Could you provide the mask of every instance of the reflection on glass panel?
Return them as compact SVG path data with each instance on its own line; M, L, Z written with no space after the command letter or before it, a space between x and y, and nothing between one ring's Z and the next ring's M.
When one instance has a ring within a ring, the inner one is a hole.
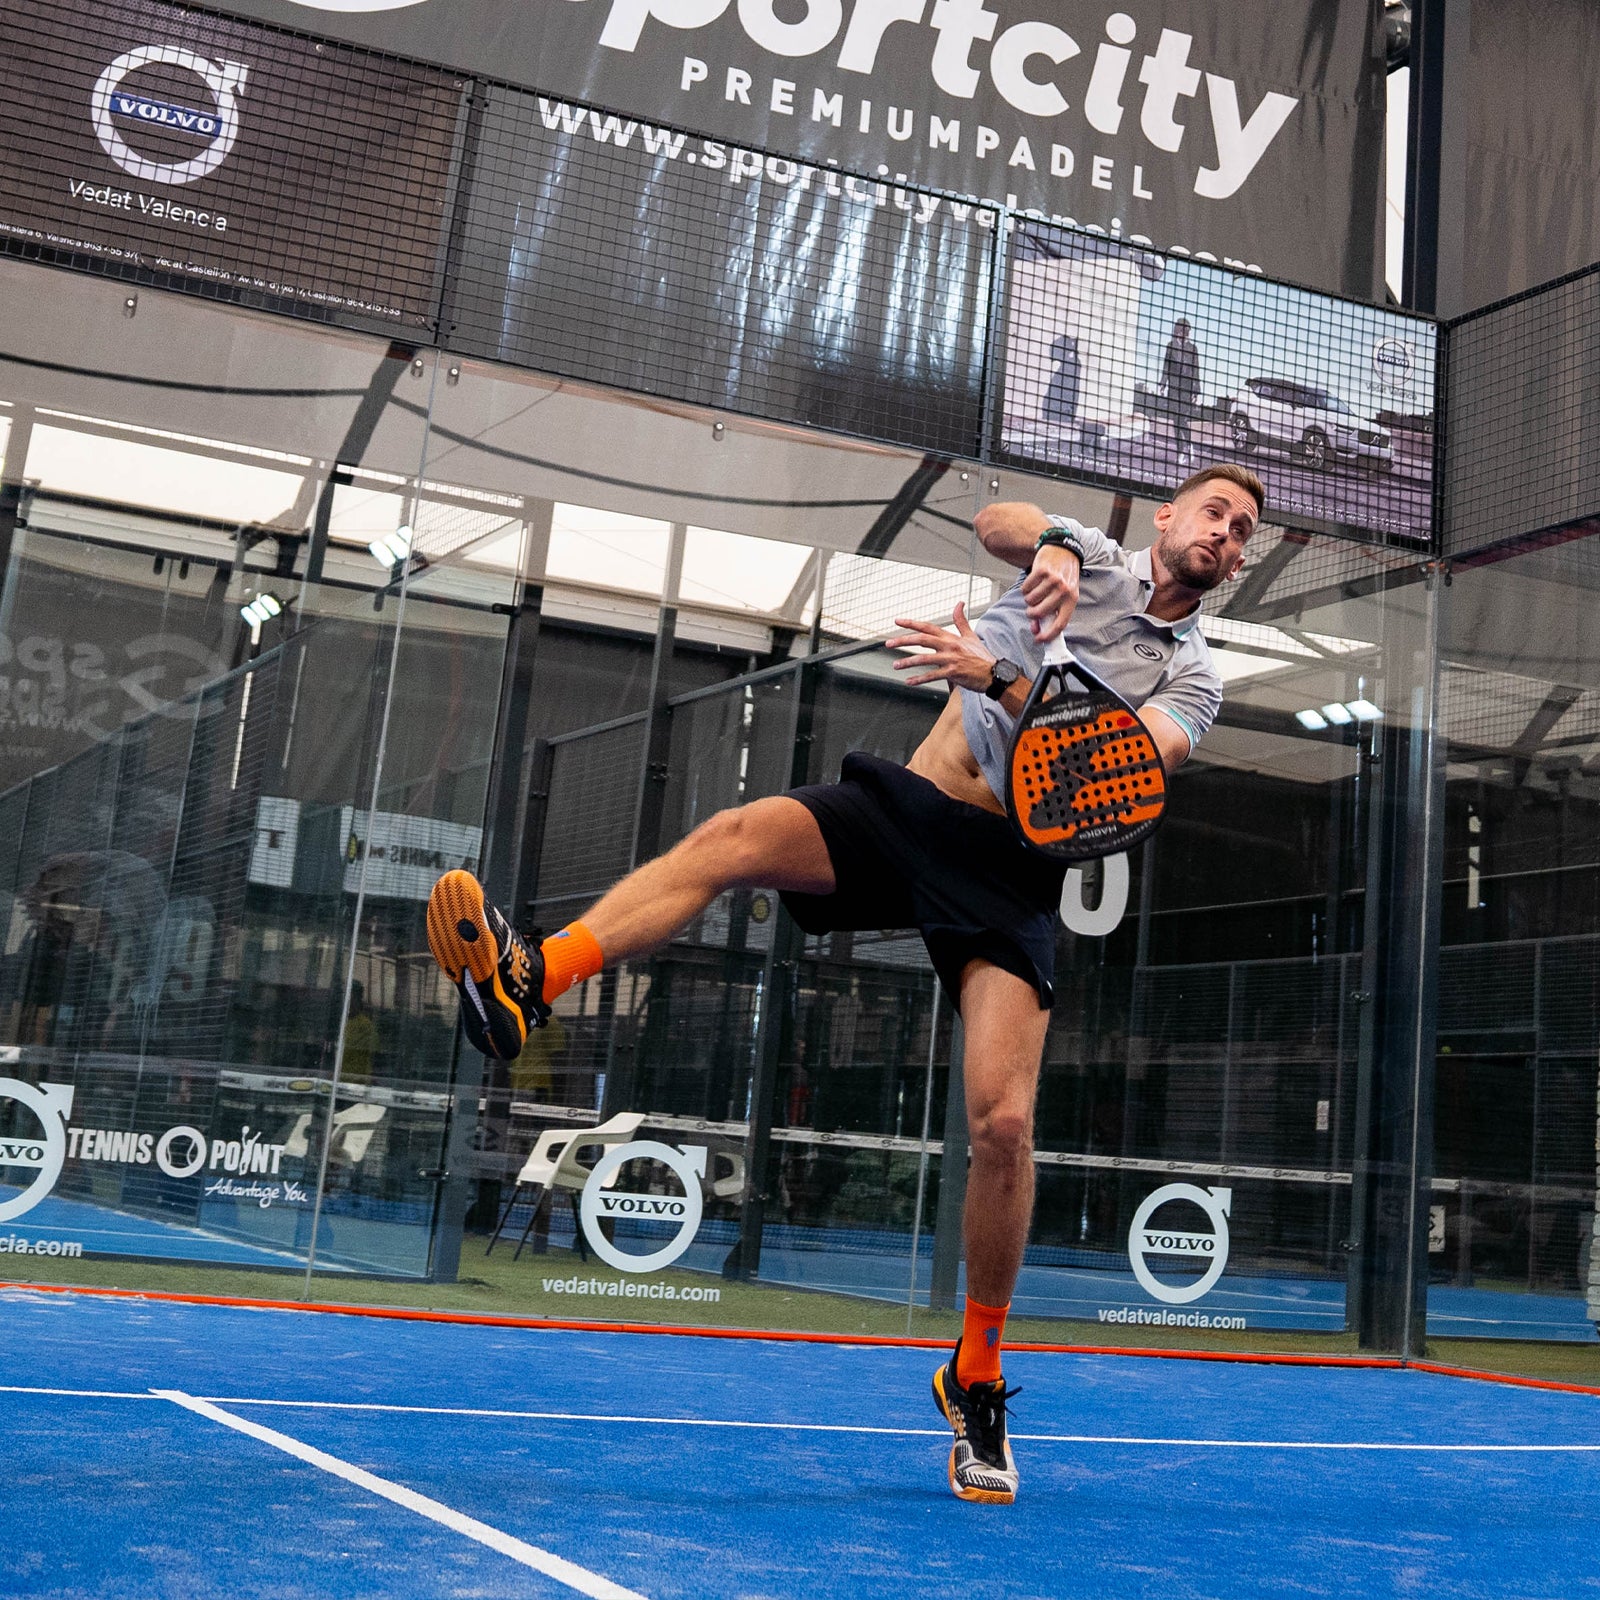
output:
M0 1023L12 1078L46 1096L65 1140L58 1182L18 1223L74 1245L74 1274L139 1279L130 1258L169 1263L167 1285L204 1285L180 1274L206 1265L319 1270L419 1276L428 1270L435 1192L415 1174L438 1165L452 1029L440 1004L431 1041L407 1038L390 961L363 960L344 1034L347 1070L335 1088L358 872L381 850L392 861L415 842L382 811L369 818L395 633L394 566L341 543L362 457L386 499L403 499L418 470L421 418L382 414L362 438L352 428L368 386L420 381L390 347L149 295L130 319L106 286L15 265L4 268L0 349L48 348L49 364L8 366L7 486L19 490L0 597L0 814L7 822L0 885L10 898L0 972ZM451 717L448 692L406 707L414 734ZM30 1107L13 1097L3 1111L10 1131L26 1133ZM447 639L461 632L455 608L433 623ZM6 1167L0 1193L17 1191L23 1172Z
M606 588L619 588L659 597L665 573L669 535L667 524L653 519L602 511L590 506L558 503L553 511L547 567L548 576Z
M120 505L239 522L270 524L294 506L305 472L275 470L237 457L244 454L221 442L198 438L183 441L189 448L156 445L121 436L99 419L85 417L65 424L34 423L24 473L46 495L113 499ZM47 418L58 414L42 409L36 415Z
M1600 659L1589 615L1599 566L1582 527L1550 548L1503 555L1455 574L1444 615L1441 726L1448 741L1435 1132L1437 1180L1430 1247L1429 1329L1445 1335L1483 1306L1497 1306L1507 1333L1592 1341L1600 1303L1600 1273L1595 1264L1596 1041L1600 1033L1600 859L1593 770L1600 747Z
M687 533L679 595L685 601L783 615L793 610L791 600L805 575L813 567L813 547L751 537L708 528L689 527ZM802 592L803 601L811 599L810 592Z

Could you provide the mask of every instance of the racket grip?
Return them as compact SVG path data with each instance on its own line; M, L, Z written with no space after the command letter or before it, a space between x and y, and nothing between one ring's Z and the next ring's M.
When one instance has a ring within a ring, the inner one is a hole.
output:
M1066 644L1063 636L1059 635L1051 642L1045 647L1042 663L1046 666L1072 664L1074 659Z

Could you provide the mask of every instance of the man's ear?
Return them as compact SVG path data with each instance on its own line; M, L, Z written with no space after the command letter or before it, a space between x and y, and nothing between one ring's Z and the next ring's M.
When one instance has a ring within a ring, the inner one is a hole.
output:
M1241 554L1227 573L1224 581L1234 581L1241 576L1245 563L1245 557Z
M1170 524L1176 508L1172 502L1165 502L1157 509L1154 515L1154 524L1159 532L1164 533Z

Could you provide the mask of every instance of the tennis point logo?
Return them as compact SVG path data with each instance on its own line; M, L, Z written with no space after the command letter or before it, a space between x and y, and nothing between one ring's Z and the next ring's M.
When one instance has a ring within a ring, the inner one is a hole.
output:
M15 1196L0 1201L0 1223L29 1212L51 1193L66 1161L157 1167L166 1177L185 1181L208 1170L229 1175L208 1184L207 1195L253 1199L263 1207L278 1199L302 1204L307 1196L297 1183L238 1186L231 1176L279 1175L287 1146L266 1141L246 1124L236 1139L211 1138L199 1128L179 1124L157 1134L130 1130L69 1126L75 1091L71 1085L44 1083L37 1086L6 1078L0 1080L0 1124L8 1101L21 1108L20 1127L0 1137L0 1172L11 1170L34 1174Z
M662 1269L680 1257L692 1243L701 1221L703 1209L701 1181L706 1171L707 1152L704 1147L671 1147L655 1141L643 1140L611 1148L596 1164L584 1185L579 1208L581 1225L588 1243L598 1257L621 1272L642 1273ZM630 1254L619 1249L601 1232L601 1222L623 1220L675 1223L678 1231L659 1248L649 1254ZM611 1187L622 1168L635 1161L657 1161L672 1171L683 1191L681 1196L616 1191Z
M167 185L184 185L208 176L227 159L240 130L237 100L244 92L250 69L232 61L214 62L186 49L170 46L143 46L121 55L102 72L91 93L90 116L99 144L116 165L136 180ZM126 80L146 68L165 65L190 74L203 86L210 105L186 106L125 86ZM205 142L194 154L180 161L159 161L132 148L122 131L138 127L186 134Z
M1226 1265L1230 1241L1228 1221L1231 1204L1231 1188L1202 1189L1188 1183L1173 1183L1150 1193L1136 1210L1129 1230L1128 1245L1130 1261L1136 1281L1153 1297L1169 1304L1183 1304L1199 1299L1216 1284ZM1151 1220L1161 1208L1180 1201L1197 1207L1210 1222L1210 1232L1196 1232L1150 1226ZM1178 1285L1164 1283L1155 1277L1147 1263L1146 1256L1209 1262L1201 1276Z

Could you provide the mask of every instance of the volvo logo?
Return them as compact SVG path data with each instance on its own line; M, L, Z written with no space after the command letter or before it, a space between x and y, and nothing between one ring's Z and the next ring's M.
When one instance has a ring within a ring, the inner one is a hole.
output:
M16 1196L0 1202L0 1221L8 1221L29 1211L51 1192L60 1174L67 1150L66 1127L75 1093L72 1086L46 1083L35 1087L16 1080L0 1078L0 1105L9 1100L24 1109L23 1125L12 1134L0 1135L0 1169L30 1170L35 1174ZM38 1133L26 1124L37 1123Z
M1372 355L1372 367L1379 387L1390 389L1404 389L1409 382L1414 364L1414 353L1411 345L1398 339L1388 338L1375 342Z
M185 49L169 46L144 46L121 55L104 70L91 94L91 117L98 142L117 166L137 180L179 186L206 177L225 161L239 134L236 98L243 93L249 69L239 62L214 62ZM175 67L192 74L204 85L212 104L209 108L182 105L124 87L126 80L141 70L158 65ZM205 144L193 156L181 161L158 161L135 150L123 136L123 128L151 128L191 135Z
M1173 1183L1154 1191L1140 1204L1132 1220L1128 1242L1130 1261L1136 1280L1151 1296L1168 1304L1183 1304L1200 1298L1214 1286L1224 1270L1229 1250L1228 1217L1231 1205L1231 1188L1202 1189L1187 1183ZM1194 1232L1148 1226L1156 1211L1173 1202L1186 1202L1199 1208L1210 1222L1212 1232ZM1196 1279L1175 1285L1160 1282L1149 1269L1146 1256L1208 1261L1207 1269Z
M689 1248L701 1222L703 1203L700 1179L705 1175L707 1154L705 1147L675 1148L645 1139L612 1148L597 1162L584 1186L580 1203L580 1222L590 1246L601 1260L623 1272L643 1273L667 1267ZM676 1224L677 1232L660 1248L650 1254L631 1254L620 1250L601 1232L601 1221L622 1219ZM628 1163L643 1160L657 1161L672 1170L684 1192L680 1195L662 1195L615 1191L611 1187L619 1170Z

